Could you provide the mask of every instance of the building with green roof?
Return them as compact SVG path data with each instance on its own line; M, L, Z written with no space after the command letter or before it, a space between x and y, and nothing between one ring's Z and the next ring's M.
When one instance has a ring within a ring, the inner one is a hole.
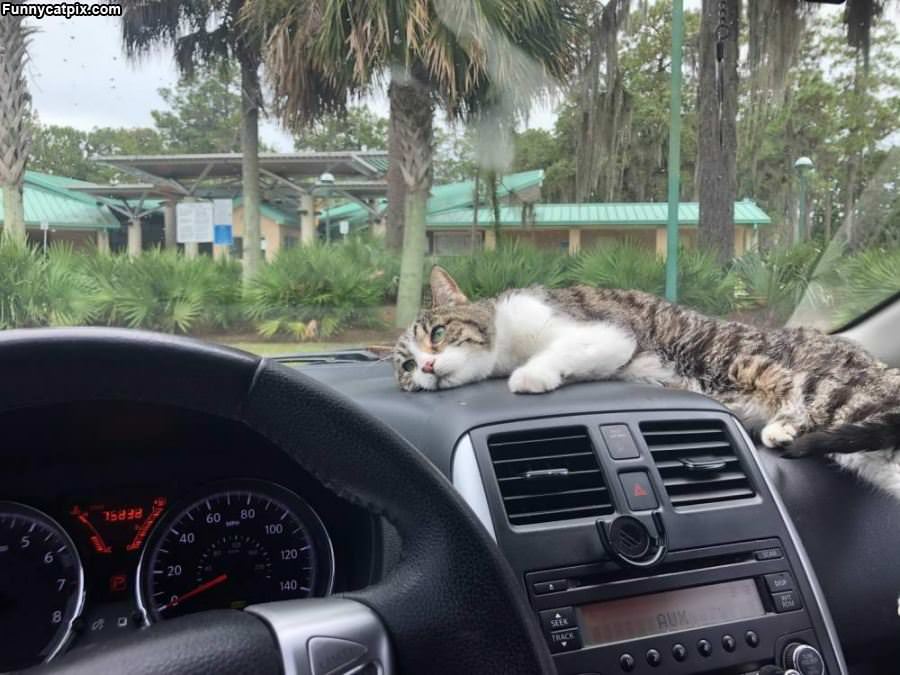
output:
M110 209L95 198L69 189L79 185L84 186L90 184L75 179L32 171L26 171L23 188L23 196L26 230L31 239L43 241L42 225L47 228L47 242L67 241L76 246L86 246L102 239L107 239L109 232L119 229L120 223ZM0 193L0 226L3 226L3 201Z
M436 255L468 254L473 229L480 245L489 249L496 245L496 232L501 232L504 237L527 241L539 247L565 250L575 254L580 248L627 240L665 255L666 243L667 204L663 202L631 203L539 203L544 171L534 170L501 177L498 193L500 199L499 222L495 224L494 210L482 203L476 211L473 180L434 186L427 205L426 220L430 253ZM757 246L759 228L771 225L771 219L752 199L735 203L735 251L738 255ZM356 203L347 203L322 212L319 224L327 222L334 231L343 219L355 230L374 226L376 233L381 229L387 200L380 200L376 218ZM695 202L686 202L679 205L679 232L682 243L690 248L695 244L699 219L699 205Z

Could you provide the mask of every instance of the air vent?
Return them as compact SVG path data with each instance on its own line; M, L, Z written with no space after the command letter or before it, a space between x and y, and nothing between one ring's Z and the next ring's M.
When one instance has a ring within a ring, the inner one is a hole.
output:
M489 436L488 443L491 459L509 521L513 526L560 521L610 514L614 509L587 431L582 427L569 427L499 434Z
M670 421L640 423L641 431L658 469L671 502L675 508L722 502L751 497L756 494L738 458L730 435L723 423L711 420L696 421Z

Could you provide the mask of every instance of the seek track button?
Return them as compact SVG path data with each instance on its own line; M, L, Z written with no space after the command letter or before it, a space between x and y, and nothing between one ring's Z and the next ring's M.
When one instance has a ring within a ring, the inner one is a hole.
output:
M541 624L546 631L554 631L563 629L576 627L575 611L571 606L565 608L553 609L540 612Z
M550 633L550 648L552 653L556 653L573 651L581 648L581 640L579 628L570 628Z

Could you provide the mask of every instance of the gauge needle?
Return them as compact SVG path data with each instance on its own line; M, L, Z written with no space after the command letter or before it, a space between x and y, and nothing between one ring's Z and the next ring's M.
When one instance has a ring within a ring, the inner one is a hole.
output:
M179 596L173 597L169 603L160 607L158 611L163 611L171 607L176 606L188 599L227 581L228 575L224 573L216 577L199 585L193 589Z

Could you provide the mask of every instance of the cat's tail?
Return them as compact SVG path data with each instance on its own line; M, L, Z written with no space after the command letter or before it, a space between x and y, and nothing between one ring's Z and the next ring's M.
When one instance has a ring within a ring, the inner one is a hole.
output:
M900 408L882 411L863 421L843 425L828 430L813 432L801 435L784 450L784 457L801 457L834 453L842 454L882 450L900 450Z

